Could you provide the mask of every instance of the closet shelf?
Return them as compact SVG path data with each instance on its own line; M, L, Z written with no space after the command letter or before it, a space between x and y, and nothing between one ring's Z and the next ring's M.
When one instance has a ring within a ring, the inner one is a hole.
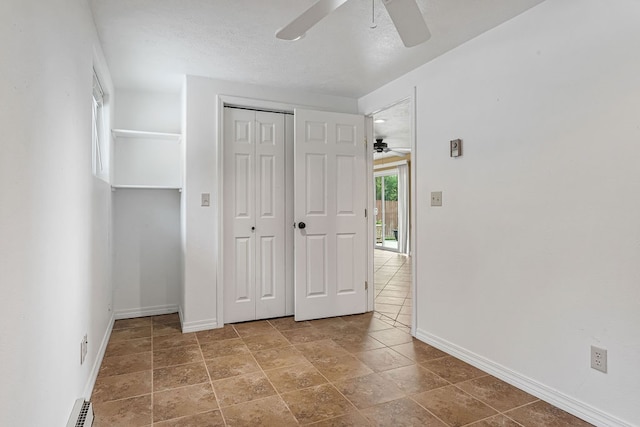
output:
M154 132L133 130L119 129L112 129L112 133L115 138L138 138L161 139L174 140L178 141L181 139L182 135L178 133L174 133Z
M182 188L181 187L169 186L165 186L143 185L111 185L112 190L121 189L149 189L172 190L177 190L181 192Z

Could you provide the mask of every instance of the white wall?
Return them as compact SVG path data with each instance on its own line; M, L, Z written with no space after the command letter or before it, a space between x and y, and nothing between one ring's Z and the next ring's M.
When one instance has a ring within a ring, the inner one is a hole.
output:
M417 86L417 150L414 157L417 174L417 336L451 350L601 426L640 425L640 203L640 24L640 2L632 0L550 0L359 100L360 111L370 111ZM609 371L606 375L589 368L589 349L592 344L608 349ZM457 138L464 139L464 157L449 159L448 141ZM443 208L429 207L429 192L443 190Z
M64 0L39 1L29 0L8 0L0 3L0 126L2 130L0 164L0 278L3 306L0 315L0 426L60 426L66 424L75 400L86 395L92 385L92 369L97 368L100 346L111 327L110 244L110 218L111 194L108 183L92 176L91 135L92 70L95 45L98 58L100 51L90 11L86 1ZM88 358L81 367L79 358L81 339L86 332L89 340ZM102 70L103 84L112 92L107 70Z
M177 311L180 301L181 278L180 255L180 193L176 190L152 189L126 189L118 188L114 194L114 310L116 318L125 318ZM115 185L181 186L180 167L172 165L180 163L180 144L173 140L141 138L117 138L115 147L114 170ZM179 94L118 89L116 93L117 100L114 128L147 132L181 133L181 98Z
M183 293L182 318L184 331L222 327L223 321L217 308L218 302L218 285L216 281L218 252L218 222L220 218L218 202L218 124L218 94L306 106L312 108L345 112L354 112L358 109L356 99L315 94L221 81L187 75L185 90L185 177L182 203L184 240ZM200 207L200 193L211 193L211 207Z
M119 88L116 92L117 104L114 127L120 129L173 133L181 133L181 94L172 93L143 91Z
M164 312L176 312L179 303L180 265L180 194L177 190L151 189L117 189L113 195L114 237L114 311L117 318L129 318Z

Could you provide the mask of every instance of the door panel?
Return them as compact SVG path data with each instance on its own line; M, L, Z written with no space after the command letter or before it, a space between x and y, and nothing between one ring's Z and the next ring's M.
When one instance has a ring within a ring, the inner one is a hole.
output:
M284 115L236 109L225 109L224 138L224 194L223 217L225 234L223 245L225 249L223 270L225 303L224 317L226 323L251 320L285 315L285 214Z
M295 163L294 168L295 216L297 223L304 222L307 227L295 230L295 319L302 320L358 313L366 311L365 277L366 273L366 220L364 215L366 204L366 146L364 142L364 120L362 116L304 110L295 110Z
M256 282L258 286L259 299L256 303L256 319L284 316L286 311L285 286L285 141L284 114L255 112L256 121L257 143L255 147L257 162L256 205L259 206L256 221L255 237L260 242L257 246Z

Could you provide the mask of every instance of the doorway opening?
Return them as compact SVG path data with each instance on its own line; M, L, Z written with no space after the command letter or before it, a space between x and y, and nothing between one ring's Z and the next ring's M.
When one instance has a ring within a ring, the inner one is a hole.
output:
M373 135L376 141L373 156L373 187L371 191L374 197L374 213L375 217L373 234L374 238L374 309L378 318L397 327L411 329L413 316L412 262L410 241L411 229L411 178L413 135L412 99L406 99L373 114Z

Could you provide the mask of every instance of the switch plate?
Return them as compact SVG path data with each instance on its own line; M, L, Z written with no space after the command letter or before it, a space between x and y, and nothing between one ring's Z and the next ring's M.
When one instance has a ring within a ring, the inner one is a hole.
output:
M202 193L201 196L201 206L204 207L209 207L210 205L210 193Z
M438 207L442 206L442 191L437 191L435 192L431 192L431 206L435 206Z

